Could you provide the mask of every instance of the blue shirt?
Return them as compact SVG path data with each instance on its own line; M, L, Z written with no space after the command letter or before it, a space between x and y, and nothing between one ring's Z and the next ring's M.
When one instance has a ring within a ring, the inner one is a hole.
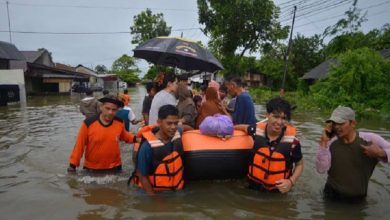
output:
M253 101L249 94L246 92L242 92L241 94L237 96L235 105L235 109L233 113L233 123L236 124L247 124L252 125L256 123L255 113Z

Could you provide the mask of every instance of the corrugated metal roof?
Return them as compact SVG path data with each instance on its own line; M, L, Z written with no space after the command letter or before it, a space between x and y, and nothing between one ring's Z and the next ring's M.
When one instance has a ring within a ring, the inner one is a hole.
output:
M324 78L328 73L331 65L337 63L337 60L335 59L330 59L328 60L327 60L310 70L309 72L305 73L302 79L317 79ZM390 49L383 49L377 52L385 59L389 58L390 56Z
M331 65L336 63L337 62L336 59L330 59L328 60L327 60L310 70L309 72L305 73L302 79L319 79L324 77L327 75Z
M0 41L0 59L13 60L25 60L25 58L21 52L16 48L16 46L10 43L2 41Z

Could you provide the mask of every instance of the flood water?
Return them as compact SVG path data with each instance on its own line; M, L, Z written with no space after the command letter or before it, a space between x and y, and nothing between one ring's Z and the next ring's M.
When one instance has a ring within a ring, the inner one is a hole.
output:
M317 113L306 112L298 107L294 113L292 122L298 129L305 161L305 169L293 190L286 195L270 193L262 193L247 189L245 180L188 182L183 191L162 193L152 197L146 195L141 191L134 188L128 188L126 184L129 175L133 168L131 161L131 145L122 144L123 173L119 175L93 176L79 171L76 175L67 174L68 158L74 144L79 127L84 117L78 112L80 95L57 97L28 97L27 107L21 108L18 104L0 108L0 219L153 219L322 219L388 219L390 215L390 165L379 163L369 183L368 197L363 204L328 203L322 200L321 192L327 176L316 174L314 162L317 144L325 116ZM390 141L390 121L369 119L359 122L359 129L377 133ZM140 118L141 105L145 92L144 87L130 88L131 106ZM264 107L259 105L255 108L259 116L264 114Z

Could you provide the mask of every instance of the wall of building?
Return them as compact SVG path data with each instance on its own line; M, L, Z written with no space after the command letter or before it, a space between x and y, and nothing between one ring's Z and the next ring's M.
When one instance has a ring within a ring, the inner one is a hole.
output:
M14 69L16 70L0 70L0 84L25 84L24 78L24 74L23 70L19 69Z
M16 70L0 70L0 85L16 85L19 87L19 91L20 103L23 105L25 105L26 101L26 94L25 85L24 74L23 70L19 69L14 69Z

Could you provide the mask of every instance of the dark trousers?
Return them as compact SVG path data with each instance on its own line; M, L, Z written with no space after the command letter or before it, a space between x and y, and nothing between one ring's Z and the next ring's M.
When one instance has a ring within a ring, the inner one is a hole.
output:
M339 191L335 189L328 183L326 183L323 191L323 195L324 199L334 201L356 202L360 202L366 199L366 195L356 195L352 196L344 194Z

